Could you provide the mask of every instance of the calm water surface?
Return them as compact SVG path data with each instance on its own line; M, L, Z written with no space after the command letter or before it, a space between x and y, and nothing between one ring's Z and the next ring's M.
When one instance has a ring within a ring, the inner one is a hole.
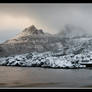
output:
M23 87L34 88L32 87L40 88L38 87L43 88L49 87L52 88L66 88L64 87L71 88L75 88L75 87L79 88L84 87L84 88L89 87L87 88L92 87L92 70L90 69L64 69L66 70L62 69L48 69L38 68L16 67L6 67L0 66L0 85L1 89L3 87Z

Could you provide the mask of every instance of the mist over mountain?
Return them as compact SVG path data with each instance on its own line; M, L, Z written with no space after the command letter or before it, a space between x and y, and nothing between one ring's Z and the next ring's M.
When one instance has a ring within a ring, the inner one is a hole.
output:
M89 34L84 29L80 27L68 24L66 25L65 26L60 33L54 35L47 33L45 33L45 31L41 29L37 29L34 25L32 25L26 28L21 32L14 37L8 40L1 44L0 45L0 56L6 56L20 54L28 53L33 52L40 52L38 53L50 51L53 52L60 52L63 54L61 55L66 55L71 53L76 54L82 53L85 52L92 50L92 36Z
M88 37L92 36L89 32L86 32L88 31L83 28L82 27L69 24L66 24L62 30L57 34L60 36L66 38L77 38L82 37L80 38L84 37Z

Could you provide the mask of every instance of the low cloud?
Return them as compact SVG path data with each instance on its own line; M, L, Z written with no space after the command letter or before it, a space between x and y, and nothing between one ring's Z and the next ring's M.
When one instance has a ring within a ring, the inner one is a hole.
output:
M6 38L4 40L9 38L8 34L7 34L8 32L17 33L21 31L26 27L33 24L38 28L40 29L40 28L44 30L46 32L53 33L57 33L63 29L66 24L70 24L82 27L83 28L88 32L92 33L92 4L0 4L0 32L6 31ZM2 36L0 36L0 39L2 39Z

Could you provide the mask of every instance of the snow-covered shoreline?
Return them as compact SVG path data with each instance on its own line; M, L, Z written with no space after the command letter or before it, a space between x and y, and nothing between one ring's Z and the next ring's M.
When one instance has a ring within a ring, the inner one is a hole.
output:
M87 53L83 54L79 54L75 55L73 54L67 55L61 56L63 55L59 55L60 53L44 52L46 53L38 53L34 52L36 53L30 53L13 56L7 57L1 57L0 60L0 65L3 66L13 66L28 67L35 67L50 68L68 68L72 69L77 68L86 68L86 66L81 64L84 63L90 63L88 64L92 63L92 52Z

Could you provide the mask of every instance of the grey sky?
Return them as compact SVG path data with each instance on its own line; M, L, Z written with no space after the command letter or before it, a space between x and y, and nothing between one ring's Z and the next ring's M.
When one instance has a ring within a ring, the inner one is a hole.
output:
M33 24L38 28L40 28L47 32L53 33L57 33L59 31L63 29L64 25L69 24L71 24L83 27L86 30L91 33L92 33L92 4L0 4L0 42L4 41L14 36L18 33L22 31L25 27L29 27L28 26Z

